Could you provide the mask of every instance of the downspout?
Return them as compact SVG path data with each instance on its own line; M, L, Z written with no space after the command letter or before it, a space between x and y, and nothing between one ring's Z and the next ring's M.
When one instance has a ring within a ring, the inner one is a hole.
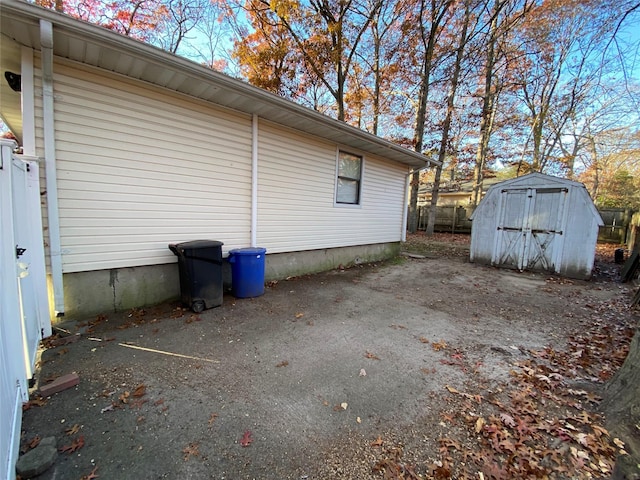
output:
M410 181L413 174L421 171L431 167L431 165L429 164L425 166L418 169L412 169L406 174L404 202L403 205L403 212L401 228L401 241L404 242L406 241L407 224L408 214L408 209L407 207L410 190Z
M259 132L258 127L258 116L253 113L252 120L252 167L251 190L251 230L250 247L257 247L257 229L258 189L258 136Z
M34 62L32 49L28 47L22 47L21 54L21 99L22 121L22 137L23 155L31 157L36 157L35 136L35 115L34 92Z
M43 122L44 154L46 178L48 227L51 274L53 290L55 315L59 317L64 315L64 298L60 230L57 181L55 137L54 111L53 74L53 35L51 22L40 19L41 60L43 100Z

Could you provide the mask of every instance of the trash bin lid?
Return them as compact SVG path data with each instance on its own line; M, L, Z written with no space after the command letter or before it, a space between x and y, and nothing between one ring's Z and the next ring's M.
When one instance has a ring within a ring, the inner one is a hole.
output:
M258 247L247 247L245 248L233 249L229 251L229 255L240 255L238 256L247 255L261 255L266 253L266 248Z
M222 246L224 242L209 240L195 240L174 244L169 244L168 247L173 253L177 255L182 254L185 252L189 252L202 249L218 248Z
M178 247L185 248L193 249L204 248L208 248L222 246L223 242L219 241L209 240L194 240L177 244Z

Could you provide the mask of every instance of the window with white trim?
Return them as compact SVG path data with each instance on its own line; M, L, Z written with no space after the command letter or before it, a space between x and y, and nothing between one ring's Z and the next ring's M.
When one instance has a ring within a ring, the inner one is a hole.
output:
M361 156L355 155L347 152L339 151L338 156L336 191L335 200L336 204L359 205L361 192L362 168L363 160Z

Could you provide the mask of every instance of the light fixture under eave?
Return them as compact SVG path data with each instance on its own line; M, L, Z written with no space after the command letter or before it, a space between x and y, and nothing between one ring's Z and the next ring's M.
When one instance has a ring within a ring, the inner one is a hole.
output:
M21 75L9 71L5 71L4 75L7 82L11 89L17 92L21 92Z

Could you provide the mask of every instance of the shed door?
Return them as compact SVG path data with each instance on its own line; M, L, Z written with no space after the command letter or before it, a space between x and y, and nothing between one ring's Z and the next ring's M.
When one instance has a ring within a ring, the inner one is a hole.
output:
M519 188L502 190L498 218L497 232L492 259L492 264L521 270L526 269L556 271L556 256L559 251L567 192L567 188Z

